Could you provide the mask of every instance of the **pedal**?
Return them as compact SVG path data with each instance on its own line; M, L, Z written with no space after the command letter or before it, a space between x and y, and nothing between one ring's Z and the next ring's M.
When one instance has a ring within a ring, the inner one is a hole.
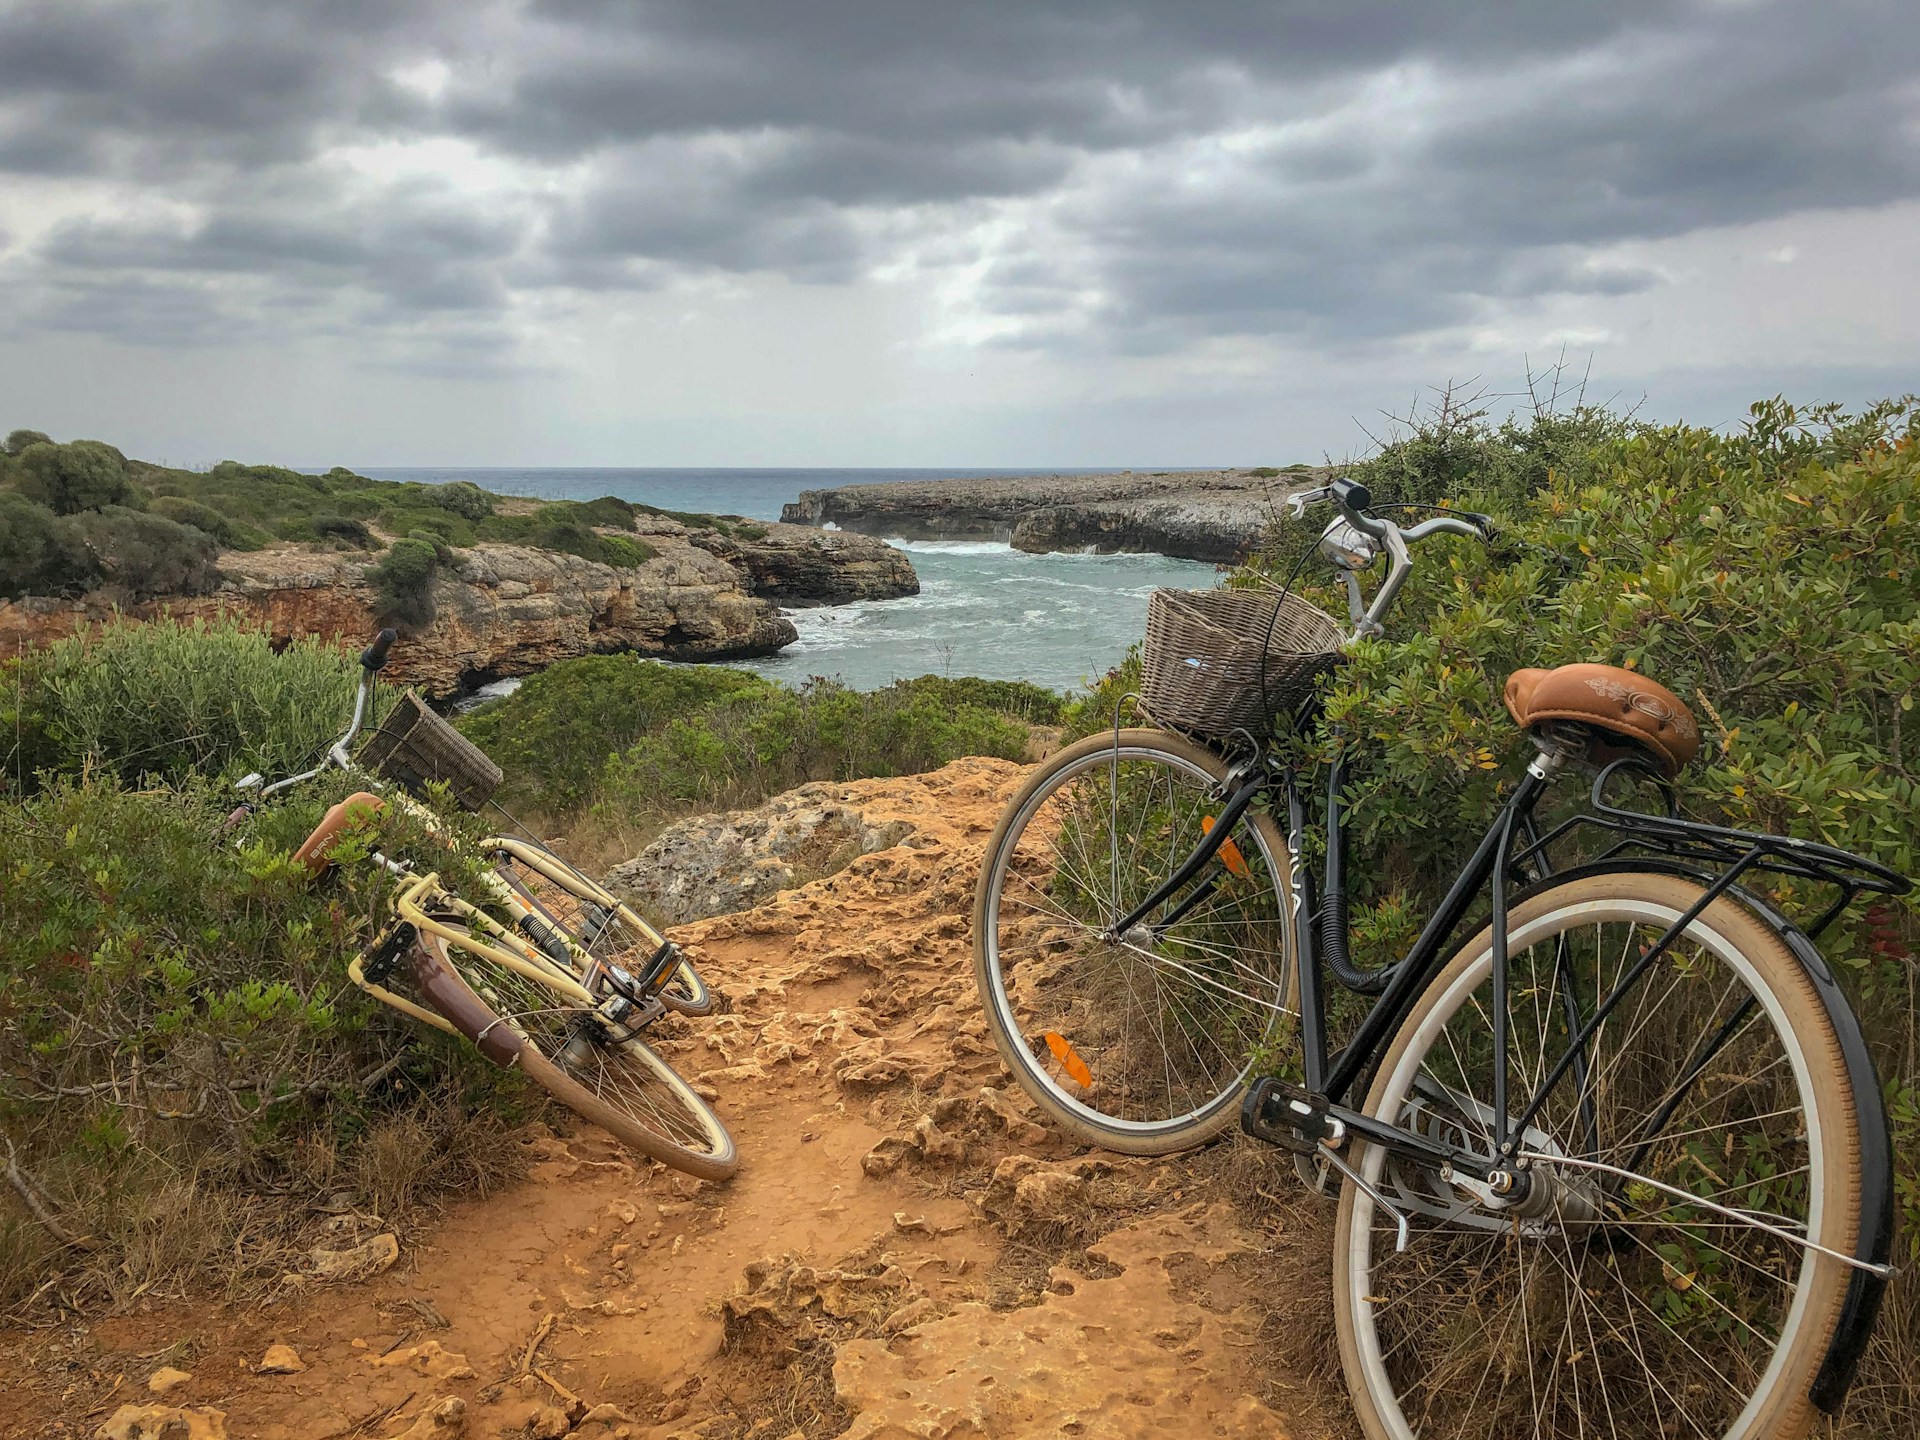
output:
M418 932L412 924L402 921L389 928L366 953L362 963L362 974L366 981L376 985L383 985L415 942Z
M1344 1126L1328 1114L1328 1102L1321 1096L1277 1078L1263 1077L1250 1086L1241 1107L1241 1128L1247 1134L1300 1155L1315 1155L1323 1142L1335 1146L1345 1135Z

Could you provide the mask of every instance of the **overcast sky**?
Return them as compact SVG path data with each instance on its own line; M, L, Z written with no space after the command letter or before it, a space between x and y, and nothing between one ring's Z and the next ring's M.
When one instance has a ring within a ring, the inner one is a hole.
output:
M426 0L183 0L122 4L0 0L0 424L98 436L176 464L235 457L322 464L928 465L1258 464L1350 455L1425 386L1470 377L1503 391L1564 351L1593 375L1592 395L1644 401L1644 414L1726 425L1762 394L1853 400L1920 387L1920 93L1914 0L1448 0L1330 0L1037 3L1033 0Z

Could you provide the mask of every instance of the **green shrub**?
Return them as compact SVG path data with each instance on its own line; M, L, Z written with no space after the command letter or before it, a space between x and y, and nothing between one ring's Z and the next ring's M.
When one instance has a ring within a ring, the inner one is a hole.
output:
M478 521L493 513L495 500L488 492L469 482L454 481L428 488L427 498L431 503L469 521Z
M224 548L235 548L237 533L234 523L227 517L212 507L178 495L159 495L148 502L149 512L180 524L193 527L212 537Z
M15 599L25 595L79 595L98 581L101 570L72 520L55 514L45 506L14 492L0 492L0 598Z
M217 542L205 532L156 514L111 506L78 514L73 521L102 572L103 582L121 597L138 601L166 595L198 595L210 593L218 586Z
M383 624L391 624L410 632L422 629L431 624L436 614L432 585L438 571L439 555L436 544L424 539L404 538L394 542L367 572L367 578L375 588L377 616Z
M956 707L966 706L1003 713L1039 726L1060 724L1068 707L1068 697L1031 682L990 680L974 677L948 677L929 674L917 678L896 682L890 689L906 696L927 698Z
M874 692L859 692L817 679L798 693L775 687L768 693L747 693L668 723L616 756L598 782L598 811L625 819L676 817L688 807L707 808L749 805L805 782L921 773L970 754L1022 759L1031 745L1031 726L1012 716L975 705L956 703L911 681Z
M16 429L9 433L0 448L7 456L17 456L32 446L39 444L52 444L51 438L43 432L23 428Z
M767 695L779 688L749 673L720 667L672 665L628 655L603 655L565 661L533 675L509 696L461 717L458 727L504 768L507 790L552 810L573 810L591 799L597 778L611 757L671 720L741 694Z
M339 548L360 549L373 549L376 543L367 525L360 520L335 514L321 514L302 521L292 522L292 532L283 531L287 538L314 538Z
M606 496L578 504L578 514L587 524L630 531L636 528L634 505L616 497Z
M10 1309L59 1272L63 1290L91 1305L112 1304L196 1276L227 1289L277 1281L306 1243L315 1200L342 1190L392 1223L431 1190L466 1191L496 1182L506 1127L530 1108L516 1075L488 1067L471 1047L413 1025L346 982L345 963L364 943L389 881L371 866L352 867L322 886L291 863L291 850L353 781L345 775L269 810L239 844L216 838L233 796L200 784L140 794L99 776L0 805L0 935L0 1103L12 1156L91 1251L62 1250L20 1209L0 1210L0 1309ZM400 1168L390 1158L397 1147L418 1158Z
M134 497L125 457L115 448L98 441L82 440L66 444L34 443L19 453L17 462L21 472L20 491L62 515L129 503Z
M620 536L599 536L604 563L619 568L637 568L646 562L657 557L658 552L643 541Z
M234 775L256 769L273 776L295 772L345 725L358 675L350 658L319 638L298 639L277 655L267 632L232 621L186 623L164 618L144 623L117 619L92 633L63 640L20 662L13 676L24 721L46 741L25 763L76 773L87 767L122 776Z

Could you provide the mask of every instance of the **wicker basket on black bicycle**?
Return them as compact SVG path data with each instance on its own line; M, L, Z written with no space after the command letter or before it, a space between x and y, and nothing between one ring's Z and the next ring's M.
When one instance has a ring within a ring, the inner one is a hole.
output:
M1159 724L1205 736L1223 737L1239 731L1265 735L1275 716L1290 713L1308 696L1318 676L1337 662L1341 629L1331 617L1296 595L1244 589L1196 591L1156 590L1150 598L1142 668L1141 703Z
M358 759L367 769L416 793L432 782L445 782L458 802L467 810L479 810L503 780L501 768L409 689L395 705L366 744Z

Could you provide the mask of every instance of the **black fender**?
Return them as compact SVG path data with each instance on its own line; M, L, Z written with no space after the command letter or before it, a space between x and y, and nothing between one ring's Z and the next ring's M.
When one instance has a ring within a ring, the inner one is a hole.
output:
M1778 934L1815 987L1843 1054L1854 1099L1860 1143L1860 1226L1853 1258L1869 1264L1886 1265L1891 1259L1894 1231L1893 1155L1883 1093L1861 1025L1830 967L1810 937L1769 902L1736 884L1725 892ZM1825 1414L1836 1414L1845 1399L1883 1303L1888 1280L1854 1268L1826 1353L1808 1396ZM1596 875L1651 872L1685 878L1710 887L1719 872L1657 857L1637 857L1597 862L1557 872L1512 898L1508 905L1557 885Z

